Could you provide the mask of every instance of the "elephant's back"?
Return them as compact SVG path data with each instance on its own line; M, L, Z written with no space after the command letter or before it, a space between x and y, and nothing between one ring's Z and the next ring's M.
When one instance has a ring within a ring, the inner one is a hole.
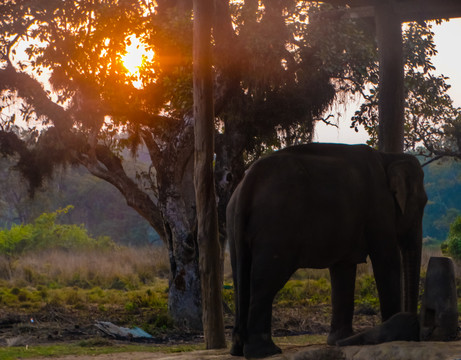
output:
M327 267L344 255L350 253L349 249L359 246L363 239L362 235L364 224L363 214L368 200L362 195L364 190L360 185L363 181L361 173L346 160L334 157L287 153L285 152L266 157L255 163L248 173L239 194L249 198L246 235L255 252L264 251L269 247L274 254L284 252L284 247L288 244L295 249L290 256L297 256L298 267ZM351 257L363 257L353 253Z

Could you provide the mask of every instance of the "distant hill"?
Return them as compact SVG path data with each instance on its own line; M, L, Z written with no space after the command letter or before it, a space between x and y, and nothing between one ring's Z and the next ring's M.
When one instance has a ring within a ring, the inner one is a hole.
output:
M445 158L432 163L424 167L425 177L425 186L428 197L428 201L425 210L423 225L423 235L431 244L445 241L448 234L449 227L456 217L461 215L461 162L453 159Z

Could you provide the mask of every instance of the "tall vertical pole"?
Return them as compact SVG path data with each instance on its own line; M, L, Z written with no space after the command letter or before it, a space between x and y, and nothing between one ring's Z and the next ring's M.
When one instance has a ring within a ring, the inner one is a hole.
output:
M386 152L401 153L404 149L404 69L401 19L395 10L393 4L394 0L375 0L375 6L376 22L379 57L379 116L378 145L380 150Z
M197 234L199 253L199 263L202 294L203 322L205 342L207 349L226 347L222 306L222 282L221 251L218 236L218 223L213 165L214 147L214 113L213 90L211 34L214 11L214 0L194 0L193 5L194 14L193 35L193 66L195 138L195 161L194 180L196 196L197 226Z

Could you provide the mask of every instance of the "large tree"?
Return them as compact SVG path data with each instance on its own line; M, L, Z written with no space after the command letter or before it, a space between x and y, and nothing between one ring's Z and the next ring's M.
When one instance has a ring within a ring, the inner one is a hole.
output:
M94 175L114 185L126 199L127 203L142 215L164 240L169 250L171 273L169 304L172 316L178 323L197 328L201 326L200 285L193 171L194 159L194 117L192 113L192 0L178 0L136 1L100 0L49 1L3 0L0 4L0 43L2 56L0 60L0 90L2 94L2 121L0 133L0 151L4 154L19 154L17 168L29 179L32 189L40 186L44 177L51 175L56 165L69 163L83 165ZM376 45L370 23L320 16L323 5L294 0L230 2L226 0L215 0L213 35L216 157L214 163L220 230L222 239L225 204L243 174L247 164L265 152L284 146L312 140L315 121L321 120L337 93L365 93L368 84L376 82ZM120 60L134 37L156 54L152 59L147 59L137 73L130 73ZM124 166L122 150L128 147L135 156L141 146L148 151L150 168L133 175ZM19 133L19 118L26 121L27 135ZM423 52L427 48L411 48L410 55Z
M169 250L172 273L169 296L170 309L174 318L188 326L199 328L201 321L193 166L192 72L191 1L159 1L157 7L145 2L92 1L44 2L6 1L1 3L2 21L0 31L3 55L0 82L7 108L17 97L22 99L20 114L32 126L39 122L40 131L31 132L26 141L15 132L15 119L7 115L1 137L4 154L20 153L18 167L31 182L32 189L41 184L43 177L50 175L55 165L69 162L85 166L92 174L111 183L123 194L128 204L137 210L165 240ZM294 138L294 127L300 127L308 138L312 132L312 121L334 97L334 89L329 83L329 75L318 70L320 62L310 64L301 62L301 50L289 51L286 46L294 41L294 34L285 23L288 18L297 16L296 1L267 6L265 10L251 4L238 4L231 10L226 2L217 2L217 10L220 24L215 26L216 54L216 113L220 121L216 165L222 204L243 173L243 152L258 154L279 141L281 131ZM121 58L133 34L155 52L155 61L146 63L138 74L142 85L137 88L133 85L136 75L130 74L123 66ZM120 150L128 145L135 152L141 144L148 150L152 167L134 180L124 168ZM233 29L233 21L239 25L238 32ZM237 54L236 59L230 59L230 54Z
M21 114L30 118L28 125L33 126L33 119L41 125L40 135L21 141L15 134L11 118L7 119L1 135L4 153L20 153L18 167L29 180L32 188L40 185L43 178L51 174L55 165L69 162L83 165L94 175L111 183L122 193L128 204L140 213L163 238L169 249L171 268L169 304L173 318L184 325L195 328L201 328L200 287L195 226L193 175L193 119L189 111L190 103L188 95L172 97L171 93L186 92L190 89L191 61L190 11L168 6L156 10L143 2L91 1L49 2L2 2L2 29L3 66L0 72L0 82L6 101L18 97L22 99ZM154 64L147 64L140 74L142 85L140 89L133 86L136 75L131 74L124 68L121 58L133 34L148 43L151 36L160 44L154 47L159 61ZM132 176L124 166L120 151L128 145L135 153L141 142L148 151L152 165L148 171ZM49 75L50 90L44 89L44 75ZM20 53L22 43L25 47L26 60Z

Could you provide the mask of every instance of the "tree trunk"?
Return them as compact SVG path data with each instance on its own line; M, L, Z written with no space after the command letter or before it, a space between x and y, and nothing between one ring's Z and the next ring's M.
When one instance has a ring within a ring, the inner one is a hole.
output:
M379 122L378 145L380 150L385 152L402 153L404 148L404 69L401 24L401 19L393 7L393 1L385 0L375 1L377 34L379 53Z
M243 157L243 152L245 148L245 136L241 133L241 129L233 125L231 121L225 124L225 133L215 137L215 151L216 155L215 166L215 177L216 185L215 187L219 201L218 202L218 218L220 241L224 248L226 236L226 208L231 196L238 184L244 176L245 168Z
M193 180L193 167L194 131L191 117L186 116L179 124L174 136L161 151L156 145L153 135L148 131L143 132L143 139L148 149L153 164L156 164L157 173L155 179L158 191L158 205L160 209L165 230L165 237L169 252L171 274L169 294L169 308L170 314L177 325L202 330L201 294L196 226L195 195Z
M169 254L171 275L168 302L169 313L177 326L201 330L202 324L201 294L197 243L194 230L192 229L186 213L186 208L183 197L173 195L178 191L168 191L168 196L164 205L162 205L165 221L165 229Z
M195 167L194 178L196 197L197 225L197 238L199 249L199 263L202 294L202 315L206 348L209 349L226 347L222 306L222 284L221 251L218 236L218 226L213 168L214 146L214 125L213 86L211 52L211 32L213 9L213 0L194 0L194 45L193 52L194 74L194 108L195 130Z

